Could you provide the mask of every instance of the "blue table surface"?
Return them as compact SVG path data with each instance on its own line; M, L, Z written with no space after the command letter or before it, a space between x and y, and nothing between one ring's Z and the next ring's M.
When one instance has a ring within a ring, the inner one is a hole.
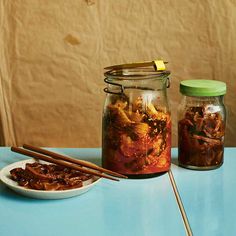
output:
M38 236L83 235L114 236L118 235L125 236L151 236L186 235L184 224L178 207L168 174L167 173L161 176L149 179L135 180L123 180L116 182L103 179L93 188L88 192L82 195L68 199L58 200L40 200L24 197L13 192L0 182L0 236ZM54 148L53 151L90 161L99 164L101 155L101 149L64 149ZM0 168L19 160L27 159L27 157L11 152L9 148L0 148ZM218 207L223 207L224 203L221 202ZM218 214L218 210L214 209L214 212Z
M91 191L79 196L61 200L40 200L24 197L15 193L0 182L0 236L14 235L32 236L43 235L48 236L59 235L112 235L146 236L159 235L186 235L185 229L182 218L171 184L168 173L158 177L140 180L123 180L116 182L103 179ZM172 171L193 235L201 236L222 235L236 235L236 207L234 203L236 196L236 157L236 148L225 148L225 160L223 166L215 170L207 171L198 171L188 170L177 166L177 149L173 148L172 153ZM53 148L54 151L100 164L101 149L71 149ZM0 148L0 168L16 161L26 159L27 157L11 152L9 148Z
M236 199L236 148L225 148L224 157L224 165L217 169L208 171L196 171L185 169L173 164L172 167L172 172L181 198L193 233L193 235L206 236L232 236L236 235L236 205L234 202ZM177 149L172 149L172 159L174 163L176 163L177 157Z

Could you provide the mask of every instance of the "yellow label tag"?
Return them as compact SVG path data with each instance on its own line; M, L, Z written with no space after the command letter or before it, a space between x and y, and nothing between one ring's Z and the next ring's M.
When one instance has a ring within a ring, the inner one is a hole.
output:
M158 70L162 71L166 69L165 64L163 60L155 60L153 61L157 71L160 71Z

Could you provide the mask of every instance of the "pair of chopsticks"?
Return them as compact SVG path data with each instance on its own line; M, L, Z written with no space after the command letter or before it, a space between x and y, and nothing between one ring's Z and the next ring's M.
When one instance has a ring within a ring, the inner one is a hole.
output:
M93 175L105 178L116 181L119 181L119 179L110 176L113 176L121 178L127 178L127 176L125 176L116 172L114 172L85 161L76 159L66 156L50 151L37 147L36 147L29 145L25 144L24 143L23 148L15 147L11 147L11 151L18 153L38 159L42 160L59 165L71 168L77 170L78 170L84 173Z

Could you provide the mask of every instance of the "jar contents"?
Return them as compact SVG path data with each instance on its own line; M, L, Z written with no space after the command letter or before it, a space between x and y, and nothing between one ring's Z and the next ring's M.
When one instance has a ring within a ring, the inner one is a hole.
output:
M104 167L120 173L129 175L146 174L161 172L167 171L170 167L171 145L171 121L169 112L163 109L157 107L156 103L152 100L145 99L145 96L138 96L131 101L128 97L120 97L114 95L110 103L106 105L106 110L103 117L103 165Z
M179 161L181 165L188 166L196 166L200 167L217 166L223 163L224 137L225 131L225 127L223 118L220 112L214 112L215 107L210 105L204 105L206 106L193 107L195 106L186 108L184 116L185 117L178 122L179 154Z

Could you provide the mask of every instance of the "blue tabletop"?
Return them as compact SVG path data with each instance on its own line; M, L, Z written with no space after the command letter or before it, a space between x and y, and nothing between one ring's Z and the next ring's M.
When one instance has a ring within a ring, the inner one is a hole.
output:
M236 235L236 205L234 202L236 199L236 148L225 148L224 161L223 166L215 170L203 171L194 171L181 168L176 165L172 164L172 171L181 198L193 233L193 235L206 236L230 236ZM172 158L174 163L176 163L177 157L177 149L172 149Z
M151 236L186 235L183 222L172 188L168 174L164 175L150 179L136 180L123 180L116 182L103 179L92 189L88 192L82 195L68 199L58 200L40 200L24 197L15 193L0 183L0 236L39 236L82 235L123 236ZM230 187L230 183L226 183L223 176L221 182L217 182L211 186L213 190L208 189L206 195L210 198L216 188L222 188L221 197L212 196L215 202L210 202L210 208L201 209L202 213L208 217L206 210L214 210L215 214L223 213L218 209L228 204L227 209L233 211L233 206L224 201L233 199L224 192L225 186L220 187L221 183ZM54 151L93 162L99 165L101 153L99 149L51 149ZM0 148L0 168L1 168L13 162L25 159L27 158L19 154L13 153L7 148ZM224 221L225 215L221 215L208 220L209 222L216 221ZM174 171L179 179L178 171ZM209 204L208 200L202 204ZM226 225L230 225L230 223L225 222Z

